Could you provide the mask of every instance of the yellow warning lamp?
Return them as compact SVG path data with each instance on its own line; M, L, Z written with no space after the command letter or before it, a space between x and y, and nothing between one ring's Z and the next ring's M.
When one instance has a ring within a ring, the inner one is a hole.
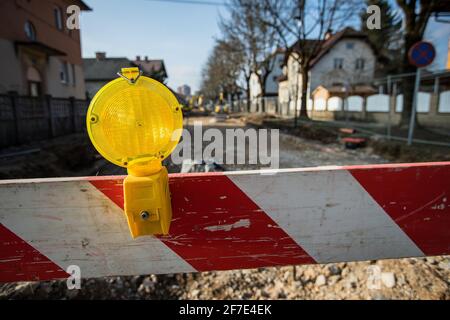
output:
M92 143L101 155L114 164L127 168L128 174L124 181L124 208L131 234L135 237L152 234L168 234L172 215L167 169L162 166L162 160L169 156L176 146L181 136L183 120L181 108L176 98L170 90L162 84L150 78L143 76L141 71L137 68L122 68L118 78L108 83L97 92L90 104L87 114L87 130Z

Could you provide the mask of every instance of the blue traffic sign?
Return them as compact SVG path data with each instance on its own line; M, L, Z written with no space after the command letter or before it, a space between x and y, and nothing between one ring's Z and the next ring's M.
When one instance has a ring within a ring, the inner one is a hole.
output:
M413 65L419 68L421 67L425 67L429 65L434 61L436 54L435 48L431 43L424 41L419 41L412 46L408 52L409 56L409 62Z

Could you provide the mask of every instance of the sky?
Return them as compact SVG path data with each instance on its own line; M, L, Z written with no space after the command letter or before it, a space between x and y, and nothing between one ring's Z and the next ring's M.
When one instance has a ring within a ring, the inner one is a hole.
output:
M186 84L190 86L193 92L199 89L201 77L201 71L214 44L214 39L220 37L220 31L218 25L220 15L226 16L225 6L201 5L180 3L159 1L151 0L84 0L94 10L89 12L82 12L81 19L82 53L84 57L94 57L96 51L105 51L108 57L127 57L134 60L137 54L143 57L147 55L150 59L164 59L169 78L168 85L174 89L181 85ZM443 69L446 65L448 42L450 35L450 24L436 23L432 21L428 27L425 38L435 44L438 54L432 69ZM224 2L227 0L181 0L196 2Z
M127 57L134 60L136 55L143 57L147 55L150 59L163 59L169 76L168 85L175 89L179 86L185 84L189 85L193 91L199 90L201 70L214 44L214 39L220 36L218 24L220 12L225 15L225 8L220 6L201 5L163 2L144 0L84 0L94 11L82 12L80 20L81 28L82 53L83 57L94 57L96 51L105 51L108 57ZM221 2L221 0L209 0L213 2Z

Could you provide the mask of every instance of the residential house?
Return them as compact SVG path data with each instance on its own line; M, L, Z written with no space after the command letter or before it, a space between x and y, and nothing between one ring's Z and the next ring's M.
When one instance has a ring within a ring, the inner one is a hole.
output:
M277 97L279 92L278 87L278 80L282 73L282 69L285 55L283 49L279 48L268 58L272 60L271 65L273 67L267 79L265 86L265 97ZM255 104L257 100L262 97L262 92L258 77L255 73L252 73L250 79L250 100Z
M324 41L319 42L320 50L314 59L310 62L310 69L307 96L303 98L301 93L302 83L302 79L300 67L297 57L299 48L297 42L290 50L291 54L285 58L285 64L283 68L283 74L279 79L279 103L287 107L287 112L293 112L296 98L298 109L302 98L307 99L308 109L312 108L312 98L317 89L320 87L320 95L325 91L340 92L344 95L361 94L370 94L374 91L371 85L374 75L376 60L374 52L365 34L348 27L334 34L329 34ZM310 40L304 45L317 45L317 40Z
M164 62L164 60L160 59L148 59L148 55L143 59L138 55L133 63L140 68L143 72L143 74L156 80L164 84L168 77L167 71Z
M97 91L107 83L117 78L118 77L117 73L123 68L130 67L137 67L134 63L125 57L111 57L113 58L106 57L106 52L95 52L95 58L83 58L84 71L85 75L86 91L86 96L91 99L97 92Z
M107 83L117 78L118 77L117 73L123 68L130 67L138 67L143 73L143 75L153 78L161 82L167 79L167 75L163 60L150 60L146 57L142 61L138 55L136 60L132 61L125 57L107 57L106 52L96 52L94 58L84 58L83 63L85 76L86 90L86 94L89 98L93 98L97 91Z
M80 30L75 29L69 30L66 26L67 15L66 10L69 5L76 5L82 10L87 11L91 10L82 0L56 0L48 1L26 0L1 0L0 5L0 93L15 92L21 95L39 96L46 95L51 95L55 97L73 97L81 99L85 97L85 88L81 54L80 35Z

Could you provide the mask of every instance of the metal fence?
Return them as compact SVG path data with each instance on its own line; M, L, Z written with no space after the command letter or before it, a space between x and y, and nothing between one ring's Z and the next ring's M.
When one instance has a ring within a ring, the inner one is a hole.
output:
M50 96L38 97L21 96L14 94L0 95L0 148L56 137L78 132L83 132L85 129L85 116L90 101L71 98L54 98Z

